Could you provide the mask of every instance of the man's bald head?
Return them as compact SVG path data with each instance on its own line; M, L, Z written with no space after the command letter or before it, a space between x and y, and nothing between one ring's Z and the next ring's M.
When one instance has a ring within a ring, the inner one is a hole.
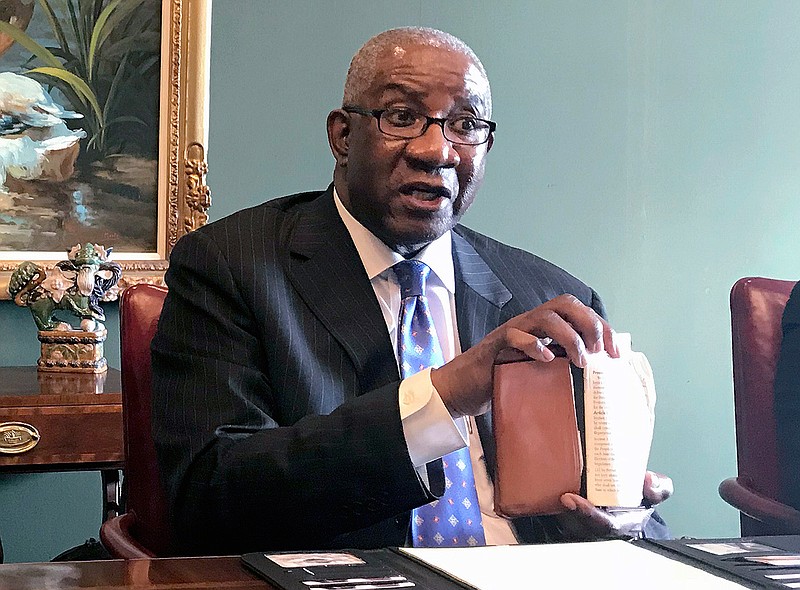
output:
M387 30L369 39L356 53L351 61L344 87L343 105L360 105L361 99L373 82L378 71L379 57L386 52L393 51L406 45L419 45L440 48L465 55L472 61L486 80L488 90L489 84L485 69L479 58L469 46L458 38L448 33L436 29L423 27L404 27ZM487 93L487 116L490 117L492 110L490 89Z

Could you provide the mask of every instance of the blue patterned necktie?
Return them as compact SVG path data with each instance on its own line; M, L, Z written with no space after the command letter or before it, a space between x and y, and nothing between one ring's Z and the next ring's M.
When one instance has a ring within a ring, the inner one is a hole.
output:
M442 498L414 510L412 514L412 534L414 547L421 547L486 545L468 446L442 457L446 488ZM443 353L437 337L425 294L425 283L431 268L418 260L406 260L396 264L393 268L400 284L401 302L398 353L402 378L406 378L426 368L444 365Z

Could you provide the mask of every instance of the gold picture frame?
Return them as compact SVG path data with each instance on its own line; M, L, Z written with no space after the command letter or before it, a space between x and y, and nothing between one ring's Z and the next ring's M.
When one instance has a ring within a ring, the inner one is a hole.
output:
M157 243L155 252L114 252L111 258L122 266L123 272L117 291L138 283L163 284L170 251L181 236L205 224L208 219L207 211L210 206L210 190L206 184L208 131L211 0L161 0L161 54L159 101L157 211ZM52 268L55 263L66 258L66 249L75 244L64 244L64 252L0 250L0 299L9 299L8 287L10 276L21 262L29 260L46 269ZM110 298L116 297L116 290ZM115 244L102 244L107 247Z

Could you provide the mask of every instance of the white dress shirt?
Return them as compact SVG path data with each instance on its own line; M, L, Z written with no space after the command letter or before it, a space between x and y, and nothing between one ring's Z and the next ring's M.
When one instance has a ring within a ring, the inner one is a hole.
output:
M399 390L399 403L404 432L411 460L423 480L427 484L425 464L469 444L477 491L487 545L518 543L512 525L508 520L495 515L493 503L493 487L487 471L481 443L472 418L452 418L432 383L429 369L402 380ZM399 284L391 267L405 258L389 248L349 213L334 190L334 198L337 209L355 245L380 305L394 350L397 356L397 332L401 302ZM426 284L426 293L437 336L446 362L461 352L455 312L455 281L450 232L448 232L420 251L415 257L430 267L431 271Z

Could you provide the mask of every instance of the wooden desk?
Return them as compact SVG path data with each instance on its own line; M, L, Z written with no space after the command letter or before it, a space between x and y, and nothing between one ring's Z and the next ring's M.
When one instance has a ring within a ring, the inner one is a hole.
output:
M202 558L181 558L76 562L65 562L10 564L0 565L0 590L39 590L53 588L61 590L72 590L90 588L94 590L111 590L134 589L139 590L200 589L275 590L273 586L251 574L241 565L239 557L206 557Z
M119 472L124 463L122 408L119 370L110 369L104 374L41 372L32 367L0 367L0 437L5 436L10 440L20 433L7 423L19 422L35 427L40 437L35 447L21 452L0 451L0 473L100 470L104 487L104 516L114 514L118 508L118 490Z
M460 549L465 569L457 568L480 587L498 587L498 581L506 588L619 588L634 585L641 580L641 572L647 572L649 586L657 589L760 588L775 587L776 582L765 578L766 571L761 564L755 564L744 572L740 563L732 564L727 556L717 556L692 547L698 542L715 544L749 542L770 545L769 554L795 555L800 536L714 539L683 539L659 542L601 541L597 542L507 546ZM243 566L238 556L219 557L159 558L152 559L33 563L0 565L0 590L76 590L81 589L104 590L279 590L275 586L258 577ZM453 589L461 585L412 560L406 560L402 569L418 584L415 588L432 590ZM452 555L442 563L453 564ZM576 563L586 564L580 568L570 567Z

